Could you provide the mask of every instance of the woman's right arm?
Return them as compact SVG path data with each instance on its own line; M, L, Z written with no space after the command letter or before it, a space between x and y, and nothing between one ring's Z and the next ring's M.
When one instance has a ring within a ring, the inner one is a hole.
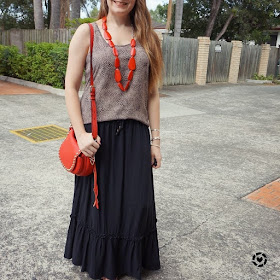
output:
M97 138L98 143L94 140L91 133L87 133L84 127L84 125L81 112L79 94L78 94L83 74L84 67L86 58L90 43L90 30L88 24L84 23L79 26L73 36L70 43L69 47L68 60L65 79L65 100L68 114L75 133L78 145L81 151L87 156L92 157L96 152L100 145L101 141L99 135Z

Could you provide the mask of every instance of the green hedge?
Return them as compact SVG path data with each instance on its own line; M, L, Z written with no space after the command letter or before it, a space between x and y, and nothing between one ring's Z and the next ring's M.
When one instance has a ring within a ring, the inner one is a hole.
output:
M41 43L27 42L25 45L25 54L21 54L16 46L6 46L0 45L0 74L8 76L22 79L39 83L41 84L50 85L56 88L64 88L66 68L67 66L69 44L57 42L55 43Z

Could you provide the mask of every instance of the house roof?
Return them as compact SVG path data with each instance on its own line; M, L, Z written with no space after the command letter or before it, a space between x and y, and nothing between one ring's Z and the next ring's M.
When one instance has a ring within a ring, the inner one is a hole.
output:
M280 25L274 25L276 26L271 26L269 30L268 28L268 31L273 31L271 32L275 31L278 32L276 31L280 31Z
M166 27L166 23L160 23L153 20L152 21L152 25L153 29L165 29Z
M279 25L272 27L271 30L279 30L280 32L280 25Z

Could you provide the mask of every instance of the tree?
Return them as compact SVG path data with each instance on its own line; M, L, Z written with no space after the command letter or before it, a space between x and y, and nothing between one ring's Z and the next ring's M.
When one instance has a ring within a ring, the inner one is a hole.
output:
M219 34L216 36L215 40L218 41L226 31L227 30L229 25L232 20L236 15L236 12L238 12L234 9L233 9L228 18Z
M97 21L99 11L97 7L95 7L91 10L90 15L90 17L96 19Z
M50 25L50 29L55 29L60 28L60 0L51 0L51 12Z
M65 22L67 18L68 20L70 16L69 1L69 0L60 0L60 28L65 28Z
M211 34L207 33L212 40L222 38L228 41L235 40L253 40L259 44L266 42L269 38L269 33L265 30L269 30L274 25L279 24L279 20L280 2L277 0L226 0L222 1L212 29ZM189 0L184 3L182 23L182 30L181 35L185 37L196 38L205 35L208 28L208 31L212 5L212 1L208 0Z
M174 33L174 37L180 37L181 32L182 20L183 10L184 0L176 0L176 4L175 17L175 24Z
M97 8L97 4L101 1L99 0L81 0L81 9L85 11L86 12L88 17L90 17L90 15L92 12L92 10L96 10Z
M221 5L222 0L213 0L212 3L212 5L210 15L208 22L207 28L206 29L205 36L210 37L212 33L215 22L216 19Z
M44 21L42 5L42 0L33 0L34 12L34 17L35 29L44 29Z
M170 30L171 23L172 17L173 5L173 1L171 0L169 0L168 9L167 16L166 29L169 30Z
M222 36L228 41L233 40L241 40L245 41L254 40L258 44L264 43L270 39L268 30L273 26L279 24L279 20L280 2L277 0L225 0L222 4L221 9L221 13L218 15L216 27L213 31L213 35L219 38L219 33L223 32L223 25L229 21L232 13L232 17L231 21L235 24L230 24Z
M280 19L280 2L277 0L225 0L222 1L213 26L210 36L211 40L218 40L222 38L228 41L235 40L239 40L243 41L254 40L258 45L269 40L269 34L267 31L273 26L279 25ZM212 4L211 0L187 0L183 6L183 11L181 36L185 37L194 38L205 35L206 31L209 26ZM163 10L163 6L156 8L152 15L155 17L160 17L159 11ZM175 15L172 13L170 29L174 30Z
M36 28L42 28L42 17L40 14L40 0L0 0L0 30L7 30L12 28L31 29L35 29L35 22L36 20ZM70 12L69 5L72 0L41 0L41 7L43 3L42 9L43 15L44 27L51 28L65 28L65 24L66 20L70 18ZM96 6L99 0L81 0L82 9L94 7L96 8ZM35 15L39 14L35 21ZM80 18L80 12L78 16ZM52 10L52 5L54 7Z
M160 23L166 23L167 18L167 14L168 4L164 4L162 5L158 5L154 11L152 10L150 10L150 14L153 20Z
M0 3L0 29L5 30L7 30L13 28L19 28L26 29L28 28L33 29L34 27L34 19L33 0L27 0L23 1L19 0L1 0Z
M71 0L71 7L70 18L71 20L76 18L80 18L81 1L82 0Z

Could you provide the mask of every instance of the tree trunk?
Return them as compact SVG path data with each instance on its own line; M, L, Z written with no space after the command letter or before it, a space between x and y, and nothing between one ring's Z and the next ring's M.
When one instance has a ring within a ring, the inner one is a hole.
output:
M60 28L60 0L51 0L51 12L50 25L50 29L55 29Z
M44 22L43 13L42 4L42 0L33 0L34 13L34 17L35 29L44 29Z
M228 26L229 25L231 21L234 16L234 15L232 12L226 22L221 31L217 36L215 40L218 41L225 32L227 30Z
M71 19L80 18L80 0L71 0L71 13L70 17Z
M183 9L184 0L176 0L176 4L175 19L174 38L175 37L180 37L182 21Z
M207 28L206 29L205 36L210 37L212 37L211 36L215 22L217 16L221 5L221 1L223 0L213 0L210 15L208 22Z
M172 16L173 2L172 0L169 0L168 8L167 19L166 28L169 32L170 28Z
M65 21L66 17L68 20L70 16L69 4L69 0L59 0L61 1L60 16L60 28L65 28Z
M51 12L51 0L45 0L45 6L47 10L47 23L48 29L50 28L50 24Z

